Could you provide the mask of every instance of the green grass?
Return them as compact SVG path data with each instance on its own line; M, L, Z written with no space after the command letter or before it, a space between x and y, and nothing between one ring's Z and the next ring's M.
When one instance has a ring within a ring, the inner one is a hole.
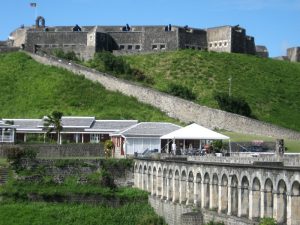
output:
M117 92L108 91L101 85L90 81L81 76L77 76L65 70L54 67L46 66L38 63L22 52L12 53L0 54L0 83L1 91L0 100L1 104L0 111L0 117L13 118L39 118L50 113L55 110L60 111L67 115L95 116L102 119L136 119L142 121L162 121L179 122L168 117L163 113L154 107L138 102L135 98L125 96Z
M152 87L161 91L166 91L170 83L175 84L179 84L190 89L196 96L195 102L214 108L218 108L217 102L213 98L214 92L223 92L228 93L229 83L228 79L232 76L232 95L236 97L242 97L248 102L254 115L260 120L272 123L295 130L300 131L300 90L300 63L293 63L260 58L241 54L218 53L212 52L204 52L192 50L181 50L183 51L168 52L156 54L136 55L123 57L132 67L140 70L147 76L154 80Z
M146 203L142 203L128 204L118 208L114 208L99 206L88 205L66 204L33 203L0 203L0 225L42 225L55 225L59 224L68 225L120 225L136 225L134 224L146 225L147 224L142 224L143 218L158 218L155 214L153 209Z

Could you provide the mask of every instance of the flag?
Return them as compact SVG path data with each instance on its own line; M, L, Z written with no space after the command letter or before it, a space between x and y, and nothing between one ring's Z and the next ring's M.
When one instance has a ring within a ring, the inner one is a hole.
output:
M30 3L30 6L35 8L37 5L36 3Z

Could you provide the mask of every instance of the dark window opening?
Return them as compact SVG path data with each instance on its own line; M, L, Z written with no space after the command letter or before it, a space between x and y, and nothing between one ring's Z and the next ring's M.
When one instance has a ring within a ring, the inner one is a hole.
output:
M133 46L132 45L128 45L128 50L132 50Z

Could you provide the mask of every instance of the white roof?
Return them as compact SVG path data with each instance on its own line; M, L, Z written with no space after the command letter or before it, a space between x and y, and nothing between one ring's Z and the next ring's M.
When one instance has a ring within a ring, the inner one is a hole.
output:
M192 124L178 130L172 132L161 137L160 139L172 139L201 140L220 140L229 139L229 137L216 132L204 127L199 125L195 123Z

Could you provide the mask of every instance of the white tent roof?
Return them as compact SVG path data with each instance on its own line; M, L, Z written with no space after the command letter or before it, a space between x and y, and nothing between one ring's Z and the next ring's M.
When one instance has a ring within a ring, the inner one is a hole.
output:
M229 139L229 137L213 131L204 127L201 126L195 123L192 124L178 130L172 132L161 137L160 139L172 139L199 140L220 140Z

